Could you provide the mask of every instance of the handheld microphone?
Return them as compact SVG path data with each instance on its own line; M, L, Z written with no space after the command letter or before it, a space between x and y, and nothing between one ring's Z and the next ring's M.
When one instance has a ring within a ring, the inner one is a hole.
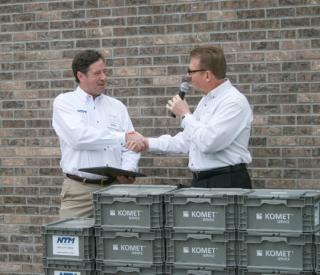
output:
M185 81L181 83L179 89L179 95L182 100L184 99L185 95L191 91L192 87L190 83ZM173 113L171 113L171 116L175 118L177 116Z

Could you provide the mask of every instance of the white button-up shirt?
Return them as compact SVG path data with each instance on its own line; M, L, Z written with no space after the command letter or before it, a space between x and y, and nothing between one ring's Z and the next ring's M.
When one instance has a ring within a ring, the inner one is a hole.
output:
M248 147L251 125L253 118L252 111L246 97L242 94L231 84L229 80L225 80L225 82L214 89L201 99L193 114L186 115L181 124L183 131L174 136L164 135L157 138L149 138L149 145L150 151L176 153L189 153L189 167L191 171L202 171L242 163L251 163L251 156Z
M64 173L76 175L83 177L95 179L102 177L92 174L78 171L78 169L83 168L102 166L110 166L129 170L136 171L140 155L131 151L126 150L124 146L125 140L125 133L134 130L134 129L125 105L116 99L102 94L94 99L79 87L75 91L61 94L55 98L53 105L53 127L59 138L61 150L61 160L60 164Z

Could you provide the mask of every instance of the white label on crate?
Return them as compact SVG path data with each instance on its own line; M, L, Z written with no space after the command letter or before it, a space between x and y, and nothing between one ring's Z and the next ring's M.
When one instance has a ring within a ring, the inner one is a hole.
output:
M110 210L110 216L116 216L116 211L114 210Z
M189 211L183 211L183 217L188 218L189 216Z
M261 256L263 256L263 251L261 250L257 250L256 253L258 257Z
M55 236L55 234L52 238L53 244L53 254L56 255L75 256L79 256L79 237L75 236Z
M256 213L256 219L258 220L262 220L263 218L263 214L261 213Z
M118 244L113 244L112 248L114 251L118 251L119 249L119 248Z
M187 254L191 252L189 252L189 247L183 247L183 253Z
M54 275L81 275L81 272L64 271L54 271Z
M315 226L319 225L320 219L319 217L320 213L319 214L320 208L320 202L319 202L315 204L314 209L314 224Z

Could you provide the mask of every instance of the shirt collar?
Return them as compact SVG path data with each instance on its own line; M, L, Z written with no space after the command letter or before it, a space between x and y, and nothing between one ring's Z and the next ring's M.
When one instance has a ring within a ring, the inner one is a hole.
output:
M85 101L85 102L89 100L93 100L93 97L87 93L86 93L79 85L75 91L79 96L81 99L81 100ZM95 100L99 100L103 97L100 95L98 96L97 96Z
M225 93L226 90L232 86L230 80L226 78L224 82L209 92L206 96L206 97L210 98L214 98L218 97L222 94Z

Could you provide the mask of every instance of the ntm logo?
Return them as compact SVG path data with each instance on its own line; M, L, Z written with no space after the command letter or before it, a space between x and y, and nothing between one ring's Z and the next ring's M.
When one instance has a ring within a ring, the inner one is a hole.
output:
M60 244L74 244L75 242L75 237L71 237L61 236L63 237L58 237L57 239L57 243Z

